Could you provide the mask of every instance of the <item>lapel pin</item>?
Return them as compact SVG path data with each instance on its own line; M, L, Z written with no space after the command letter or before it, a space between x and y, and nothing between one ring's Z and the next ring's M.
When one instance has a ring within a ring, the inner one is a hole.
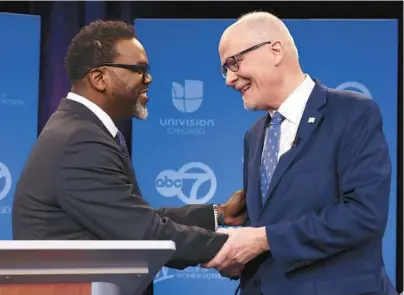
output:
M315 122L315 118L313 117L309 117L308 122L309 123L314 123Z

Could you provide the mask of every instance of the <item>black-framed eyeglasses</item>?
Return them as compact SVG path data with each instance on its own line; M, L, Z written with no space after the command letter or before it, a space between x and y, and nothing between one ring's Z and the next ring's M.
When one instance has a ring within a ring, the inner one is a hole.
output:
M141 73L143 76L143 81L150 75L150 71L151 67L147 64L137 65L124 64L116 63L104 63L97 66L98 67L105 66L109 67L113 67L127 69L133 72L137 73Z
M273 41L266 41L268 42L263 42L248 48L234 55L227 58L225 62L220 68L221 73L222 77L226 79L227 71L230 70L233 72L237 72L239 69L239 63L238 58L243 55L247 53L255 50L263 46L271 43Z

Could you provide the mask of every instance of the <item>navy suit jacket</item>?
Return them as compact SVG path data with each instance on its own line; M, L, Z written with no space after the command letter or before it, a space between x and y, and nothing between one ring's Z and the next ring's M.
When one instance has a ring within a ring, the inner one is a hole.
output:
M289 151L282 155L272 178L267 201L262 205L260 194L260 165L266 127L270 120L269 114L258 120L246 133L244 152L244 181L250 225L254 227L266 226L270 250L256 258L247 265L241 276L241 294L246 295L359 295L363 294L382 295L397 294L386 274L382 256L382 240L388 217L391 172L391 165L386 142L383 132L381 114L375 102L358 93L328 89L317 81L305 108L297 133L295 144Z

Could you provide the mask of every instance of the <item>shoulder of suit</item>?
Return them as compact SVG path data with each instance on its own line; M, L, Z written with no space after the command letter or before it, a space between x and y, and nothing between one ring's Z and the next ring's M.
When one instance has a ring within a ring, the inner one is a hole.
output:
M65 127L69 130L66 134L66 144L72 144L80 142L88 142L89 140L94 143L112 143L113 141L112 137L110 136L103 130L98 126L89 121L83 120L78 120L69 126Z
M327 103L330 112L337 112L339 111L347 113L360 113L369 115L381 112L380 111L379 106L372 98L361 93L356 92L347 90L327 89Z

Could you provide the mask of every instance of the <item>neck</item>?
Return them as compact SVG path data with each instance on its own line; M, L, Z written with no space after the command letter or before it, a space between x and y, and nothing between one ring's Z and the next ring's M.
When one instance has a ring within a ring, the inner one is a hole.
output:
M105 102L105 100L103 96L96 92L89 89L85 87L81 87L80 85L73 85L71 88L71 92L86 98L98 106L105 112L113 119L114 119L112 115Z
M277 94L277 102L275 106L276 108L275 110L279 109L279 108L283 103L303 82L305 78L305 74L300 70L292 74L286 75L285 75L281 82L281 86L278 89ZM272 111L275 109L269 109Z

